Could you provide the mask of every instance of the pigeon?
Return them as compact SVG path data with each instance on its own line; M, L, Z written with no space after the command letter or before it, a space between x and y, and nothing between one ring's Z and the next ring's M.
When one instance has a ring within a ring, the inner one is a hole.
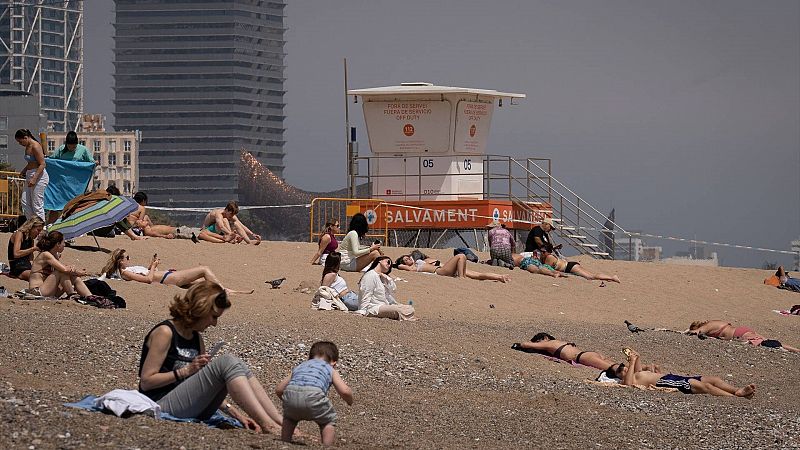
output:
M272 287L272 289L278 289L280 286L286 279L287 278L283 277L278 279L264 282L270 284Z
M627 320L624 321L624 322L630 332L634 333L638 333L643 331L645 330L643 330L631 323Z

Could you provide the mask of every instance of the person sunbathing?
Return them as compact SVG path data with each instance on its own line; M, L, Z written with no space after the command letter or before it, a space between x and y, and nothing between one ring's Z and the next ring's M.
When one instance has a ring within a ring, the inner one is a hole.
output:
M174 285L186 289L199 282L207 280L222 286L214 273L207 266L199 266L182 270L170 269L163 271L156 269L160 263L157 254L153 255L153 259L148 267L131 265L129 263L130 257L126 253L125 249L118 248L113 251L102 272L107 278L117 278L127 281L135 281L148 284L156 282L166 285ZM252 294L255 290L243 291L238 291L225 288L227 294Z
M609 275L601 273L594 274L583 268L578 262L561 259L552 254L547 254L543 262L543 263L552 267L556 270L564 273L577 275L589 280L601 280L622 283L617 275Z
M404 255L396 259L394 266L400 270L416 272L432 273L437 275L464 278L464 277L479 280L485 280L498 281L505 283L510 280L510 276L491 273L476 272L466 269L466 257L463 253L454 256L447 261L438 266L421 259L414 260L411 255Z
M29 277L29 285L28 292L35 295L40 295L48 297L58 297L63 294L71 296L77 294L84 297L92 295L88 288L79 277L90 275L85 269L77 269L72 266L66 266L60 261L60 257L65 247L64 237L62 233L57 231L52 231L40 238L37 244L40 252L33 261Z
M549 356L569 362L573 362L604 371L611 369L616 363L606 356L598 352L592 351L581 351L574 343L558 340L548 333L540 332L533 336L529 342L515 343L510 348L528 353L536 353ZM661 372L661 368L655 364L644 366L649 370Z
M524 255L520 254L512 253L512 258L514 265L531 273L551 276L555 278L564 277L561 272L557 271L554 267L542 263L540 259L541 253L537 250L530 252L526 252Z
M176 236L176 228L168 225L160 225L154 224L147 213L146 208L148 201L148 197L146 193L141 191L135 193L133 198L139 206L137 210L128 215L127 220L133 227L138 229L146 236L163 238L168 239L174 239Z
M737 388L718 377L701 375L691 376L683 376L670 373L666 374L638 368L639 354L631 349L627 348L623 350L627 356L627 364L618 364L606 371L609 376L614 376L620 380L623 385L650 387L674 388L685 394L705 394L717 396L736 396L750 399L754 396L756 387L753 383L741 388Z
M780 348L795 353L800 352L800 349L783 344L779 341L765 338L747 326L735 326L728 322L720 320L708 320L706 321L696 321L692 323L686 333L701 336L705 336L725 340L733 340L746 341L755 346L762 346L772 348Z

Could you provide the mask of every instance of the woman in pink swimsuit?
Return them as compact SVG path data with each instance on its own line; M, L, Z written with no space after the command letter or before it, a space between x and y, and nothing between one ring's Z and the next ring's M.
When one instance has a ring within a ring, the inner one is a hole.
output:
M791 352L800 352L800 349L785 345L779 341L765 338L750 328L745 326L735 326L728 322L720 320L711 320L707 321L697 321L692 323L689 328L686 334L693 334L725 340L735 340L746 341L755 346L763 346L773 348L782 348Z

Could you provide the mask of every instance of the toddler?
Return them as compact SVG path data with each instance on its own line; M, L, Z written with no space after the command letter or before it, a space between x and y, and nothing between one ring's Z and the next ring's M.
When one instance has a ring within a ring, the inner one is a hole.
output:
M309 359L295 367L290 374L279 383L276 389L276 395L282 399L283 405L283 420L281 437L283 441L290 442L298 422L302 420L314 420L319 426L323 445L330 445L334 443L336 414L327 395L331 383L348 405L352 405L353 399L352 390L343 380L335 368L339 354L337 346L333 342L319 341L310 346Z

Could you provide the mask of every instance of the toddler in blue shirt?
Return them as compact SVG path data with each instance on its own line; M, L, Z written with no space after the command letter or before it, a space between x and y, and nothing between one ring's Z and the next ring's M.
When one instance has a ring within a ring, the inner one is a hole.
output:
M348 405L352 405L353 399L352 390L343 380L335 368L339 354L337 346L333 342L319 341L310 346L309 359L295 367L289 375L280 382L276 388L276 394L283 401L283 420L281 437L283 441L290 442L298 422L302 420L313 420L319 425L323 445L333 445L335 437L335 429L336 413L327 395L331 383Z

